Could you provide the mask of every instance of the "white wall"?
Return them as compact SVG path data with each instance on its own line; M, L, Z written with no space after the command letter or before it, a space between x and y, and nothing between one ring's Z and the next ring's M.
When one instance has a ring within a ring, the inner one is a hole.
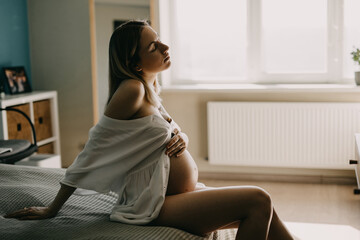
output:
M120 19L149 18L149 0L94 0L68 0L28 0L30 47L32 77L33 81L33 88L37 90L56 90L58 94L61 154L63 167L69 166L81 150L88 137L88 131L93 126L97 113L102 116L108 93L108 42L111 36L114 19ZM96 67L98 71L94 71L94 66L91 62L92 54L95 50L92 46L91 27L93 29L91 11L95 3L96 46ZM92 79L98 77L97 86L93 85ZM92 75L97 72L96 76ZM97 105L98 109L94 109Z
M96 1L95 7L96 35L97 60L98 100L98 112L100 117L103 114L107 99L108 95L108 47L110 38L113 31L113 21L116 20L145 19L150 19L150 13L149 6L146 2L142 1L134 1L135 6L128 5L132 2L121 1L115 0L111 1L107 0L108 1Z
M63 166L69 166L80 151L87 138L89 129L93 126L92 68L91 63L89 0L28 0L30 46L31 64L33 88L36 90L56 90L58 94L60 133L61 154Z

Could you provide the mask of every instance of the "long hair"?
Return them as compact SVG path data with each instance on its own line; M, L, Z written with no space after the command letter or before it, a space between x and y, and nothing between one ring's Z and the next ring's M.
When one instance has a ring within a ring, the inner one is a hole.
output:
M160 88L156 79L154 85L155 86L149 86L140 73L135 69L136 65L140 60L139 54L141 33L144 27L150 26L146 21L132 20L119 26L113 33L110 39L109 48L109 95L107 103L109 105L110 100L122 81L129 79L133 79L138 80L143 83L145 90L145 97L150 103L156 107L159 107L161 100L159 96Z

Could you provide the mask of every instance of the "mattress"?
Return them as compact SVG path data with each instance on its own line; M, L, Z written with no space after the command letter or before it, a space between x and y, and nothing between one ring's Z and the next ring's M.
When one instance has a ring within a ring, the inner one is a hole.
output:
M53 169L25 166L0 164L0 239L12 240L27 239L102 239L121 239L172 240L196 240L211 239L215 240L230 239L235 239L236 230L231 229L215 231L207 237L200 237L178 229L168 227L152 226L140 226L123 224L118 222L110 222L109 215L117 197L115 193L92 195L84 196L72 195L68 200L55 218L40 220L28 220L22 221L15 219L7 219L2 217L7 213L26 207L37 206L47 206L52 202L60 187L59 181L62 179L65 173L65 169Z

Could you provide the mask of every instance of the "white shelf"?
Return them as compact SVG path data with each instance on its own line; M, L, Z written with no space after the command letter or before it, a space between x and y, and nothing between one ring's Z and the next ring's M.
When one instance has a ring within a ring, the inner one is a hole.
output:
M37 142L38 147L39 146L42 146L55 141L58 139L55 135L54 137L51 137Z
M22 160L17 164L24 165L37 166L44 167L57 168L61 168L60 146L59 129L58 114L57 95L57 91L32 91L34 92L12 95L6 95L4 99L0 99L0 107L3 108L26 104L29 104L30 114L29 118L35 126L35 118L34 107L38 101L49 100L50 104L51 132L52 132L51 136L42 139L37 141L38 148L48 144L53 144L53 154L33 154L30 158ZM5 140L9 139L8 125L7 118L7 111L0 111L0 138Z

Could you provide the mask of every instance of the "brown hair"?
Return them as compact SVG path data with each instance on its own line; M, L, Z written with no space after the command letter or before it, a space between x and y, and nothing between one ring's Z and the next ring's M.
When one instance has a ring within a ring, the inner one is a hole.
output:
M160 91L159 85L156 79L154 84L155 90L152 86L148 86L147 82L143 78L140 72L136 71L135 68L136 64L140 61L139 53L141 33L144 27L151 26L146 21L138 20L131 20L119 26L113 33L110 39L109 48L109 95L107 103L109 103L113 95L121 83L123 81L127 79L136 79L143 83L145 90L145 97L153 106L159 107L161 100L158 95Z

